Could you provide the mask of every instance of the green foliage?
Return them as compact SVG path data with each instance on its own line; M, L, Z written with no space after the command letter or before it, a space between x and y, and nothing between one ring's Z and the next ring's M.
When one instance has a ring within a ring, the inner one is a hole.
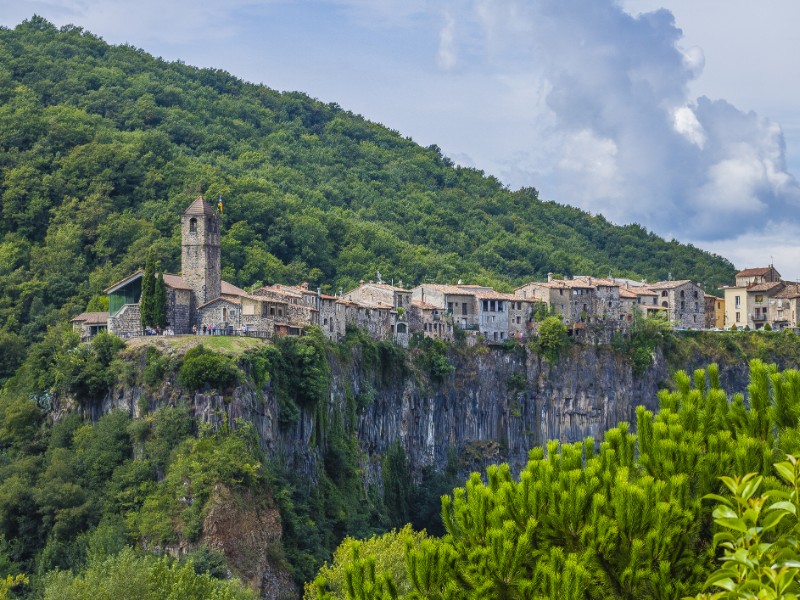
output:
M601 217L541 199L533 187L512 192L496 179L473 169L456 167L434 147L424 148L397 133L330 104L318 102L301 93L279 93L264 86L245 83L224 72L160 60L130 46L112 46L75 26L57 28L36 17L14 28L0 30L0 125L2 218L0 222L0 330L16 333L30 342L39 341L49 325L81 310L108 285L142 267L151 247L166 271L178 271L180 258L176 216L199 194L226 197L225 226L221 241L224 278L242 287L261 282L283 281L349 289L375 269L405 281L473 279L506 287L554 272L604 275L613 269L618 275L661 280L670 272L715 286L731 281L735 272L729 261L675 241L666 241L636 225L617 227Z
M410 592L412 588L411 583L406 576L405 555L407 547L417 548L427 536L424 532L414 532L409 524L400 529L394 530L382 535L359 541L349 537L344 540L334 553L332 563L323 565L314 581L305 584L304 600L318 600L322 598L341 600L348 598L346 591L349 567L354 556L362 555L374 557L376 570L389 574L396 586L399 593L404 594Z
M787 455L787 460L773 465L781 480L779 485L760 496L756 496L765 480L754 472L741 477L720 477L730 494L730 498L711 493L704 498L718 502L713 512L714 522L721 529L714 537L714 544L723 549L722 566L709 576L704 588L722 588L721 592L696 595L698 599L716 600L746 598L787 599L796 597L800 591L800 541L798 543L800 502L800 464L795 456Z
M438 338L431 338L423 337L415 340L415 344L419 351L415 357L415 360L419 367L424 370L429 374L432 380L441 382L451 376L455 371L455 367L452 363L448 355L448 348L446 343L442 340Z
M223 581L212 577L207 573L197 574L191 562L182 564L165 557L157 558L151 555L138 555L129 547L118 554L93 561L84 571L76 575L66 571L52 573L45 579L44 600L82 600L89 598L100 600L115 600L121 598L132 600L162 600L166 599L207 600L244 600L256 597L237 580Z
M551 316L545 318L539 325L536 338L531 343L533 348L551 361L555 361L561 352L569 343L568 330L559 317L555 316Z
M326 397L329 387L329 367L321 332L312 332L308 335L301 337L286 337L276 339L274 345L264 347L245 353L244 360L249 363L252 378L259 389L269 382L280 403L280 421L284 427L298 421L301 409L312 410Z
M582 599L635 598L669 599L697 593L705 581L736 593L714 597L792 597L776 595L745 595L772 587L793 593L800 561L796 560L799 465L792 458L775 466L783 482L768 477L776 447L797 449L800 441L795 431L800 405L800 373L791 369L783 372L756 360L752 361L748 406L739 395L730 400L719 386L718 369L676 374L676 391L661 391L659 414L637 408L637 435L631 434L625 424L608 431L598 448L593 439L574 444L549 443L546 449L532 449L528 464L516 479L507 465L490 466L484 480L475 472L463 487L442 498L442 515L447 535L428 539L405 552L406 570L401 576L377 565L382 554L352 549L349 559L336 567L345 573L343 596L348 599L489 598L524 599L550 597ZM727 531L713 536L725 549L723 573L710 576L713 562L711 511L701 502L704 496L721 502L712 518ZM316 586L318 597L341 597L322 574ZM740 480L719 477L728 472L756 472ZM411 582L410 591L397 591L400 579ZM769 493L756 497L761 482L769 485ZM721 496L727 486L734 499Z
M666 319L660 316L646 317L637 311L634 315L633 323L627 334L616 333L612 341L612 345L616 351L628 359L632 365L634 375L642 376L651 365L657 348L663 351L669 350L675 338L670 325Z
M221 390L231 387L239 382L241 373L232 358L210 350L199 344L185 353L183 364L178 373L178 383L191 392L206 388Z
M383 498L390 523L396 526L400 526L411 522L412 518L413 499L415 488L405 451L401 443L397 441L388 447L386 454L382 459Z
M151 247L147 254L141 288L140 305L140 319L142 328L151 327L155 327L158 311L156 304L157 300L156 295L156 262L154 249Z
M160 265L156 265L159 273L156 279L154 291L152 313L153 324L162 329L166 328L167 320L166 307L167 303L166 296L166 287L162 272L160 272Z

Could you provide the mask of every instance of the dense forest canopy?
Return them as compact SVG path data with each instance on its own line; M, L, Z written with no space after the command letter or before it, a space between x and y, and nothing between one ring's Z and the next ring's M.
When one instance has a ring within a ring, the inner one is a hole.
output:
M142 266L147 248L154 247L166 271L179 271L179 213L199 194L224 200L222 250L224 278L242 287L271 282L307 282L328 291L346 289L379 270L385 278L410 284L426 281L475 281L506 289L550 272L664 279L671 275L704 282L709 290L731 279L734 267L724 259L675 241L667 242L637 225L615 226L604 219L567 206L541 201L533 187L513 192L481 171L454 166L436 146L425 148L390 129L300 93L283 93L241 81L226 72L167 62L128 45L113 46L76 26L57 27L36 16L12 29L0 28L0 330L28 341L39 338L49 323L80 311L109 284Z

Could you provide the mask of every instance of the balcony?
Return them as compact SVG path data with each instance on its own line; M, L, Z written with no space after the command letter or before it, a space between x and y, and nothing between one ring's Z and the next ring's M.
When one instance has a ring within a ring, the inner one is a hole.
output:
M767 314L765 313L757 313L759 314L754 314L750 315L751 319L755 322L759 322L766 321L767 319Z

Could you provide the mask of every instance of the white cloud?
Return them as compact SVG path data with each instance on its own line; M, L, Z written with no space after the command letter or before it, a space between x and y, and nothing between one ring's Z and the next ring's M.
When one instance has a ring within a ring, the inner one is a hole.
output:
M705 146L706 140L706 136L702 126L698 120L693 110L688 106L681 106L673 111L674 124L675 130L692 143L701 149Z
M439 38L439 45L437 57L437 64L442 68L446 70L454 69L457 63L457 52L455 40L455 34L456 22L454 17L449 11L445 11L444 16L444 23L440 31Z

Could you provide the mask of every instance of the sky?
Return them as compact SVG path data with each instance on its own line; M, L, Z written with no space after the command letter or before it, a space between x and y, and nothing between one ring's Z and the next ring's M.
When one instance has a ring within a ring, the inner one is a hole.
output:
M800 49L800 2L793 0L499 0L219 0L214 3L180 0L19 0L0 2L0 25L11 27L37 13L57 25L76 24L112 43L129 43L164 59L223 69L243 79L283 91L301 91L390 127L426 146L436 143L455 163L483 170L511 188L536 187L541 198L579 207L619 224L638 223L669 239L675 238L727 257L740 269L773 263L786 279L800 279L800 70L797 59Z

